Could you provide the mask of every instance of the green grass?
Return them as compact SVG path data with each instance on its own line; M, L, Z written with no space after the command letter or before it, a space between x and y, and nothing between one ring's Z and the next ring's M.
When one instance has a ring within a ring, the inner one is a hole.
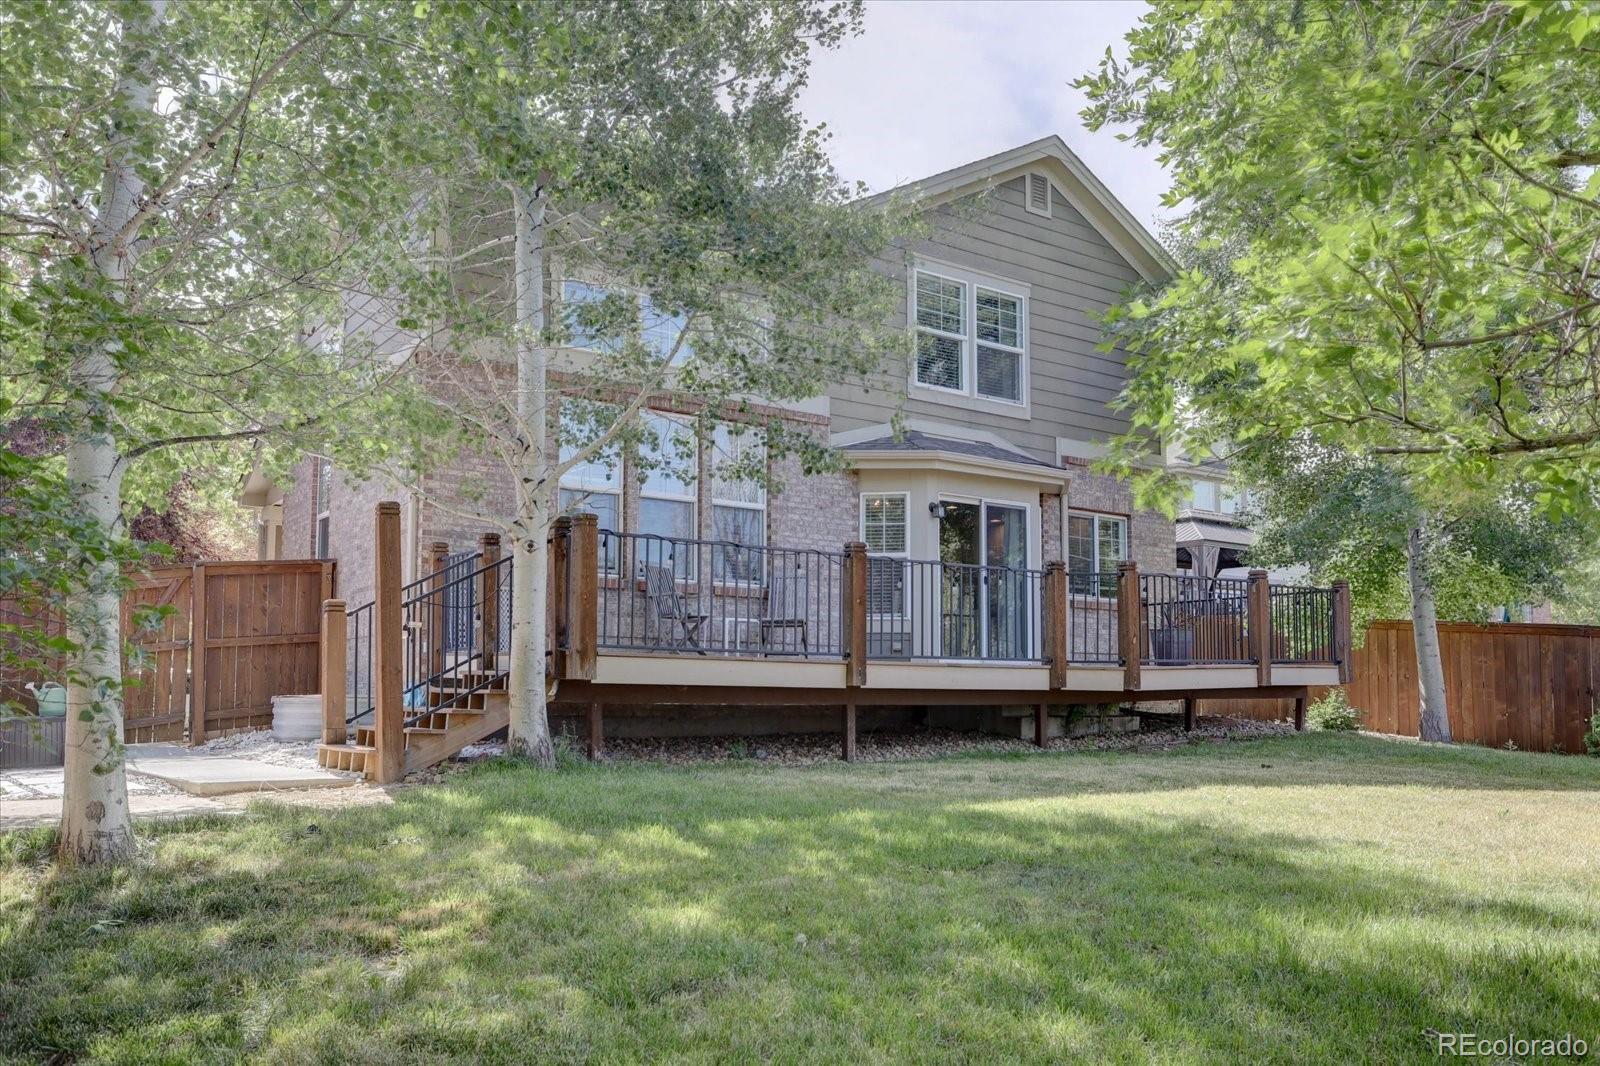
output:
M1321 735L1246 743L1204 744L1165 754L1047 755L784 769L756 765L572 768L548 774L491 764L440 787L408 790L393 807L326 812L261 804L246 818L150 827L141 863L117 874L48 874L40 835L0 838L0 1054L33 1061L57 1052L104 1061L268 1060L778 1060L1395 1060L1432 1058L1424 1029L1600 1038L1600 761Z

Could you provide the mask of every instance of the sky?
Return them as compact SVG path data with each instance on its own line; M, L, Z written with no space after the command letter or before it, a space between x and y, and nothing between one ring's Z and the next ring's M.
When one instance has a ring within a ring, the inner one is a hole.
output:
M1108 46L1124 55L1123 35L1135 24L1146 5L1132 0L868 0L864 34L815 56L801 106L810 121L824 123L832 133L831 152L842 176L880 191L1055 133L1067 143L1123 204L1155 234L1167 179L1155 159L1156 151L1117 140L1113 130L1089 134L1078 114L1087 100L1069 83L1095 67Z

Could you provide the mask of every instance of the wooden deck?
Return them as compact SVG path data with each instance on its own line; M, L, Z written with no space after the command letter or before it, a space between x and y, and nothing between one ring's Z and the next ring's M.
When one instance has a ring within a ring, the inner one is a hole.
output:
M554 711L582 715L591 754L603 746L606 708L633 715L656 708L837 710L843 758L852 758L860 709L925 707L1032 708L1037 743L1046 742L1050 717L1068 706L1180 701L1191 725L1197 698L1292 700L1301 722L1308 689L1349 680L1349 589L1271 587L1263 570L1230 582L1178 574L1141 575L1131 562L1105 574L1070 574L1059 561L1035 571L870 557L859 542L835 552L604 533L587 514L557 521L550 543L547 665ZM361 765L381 781L446 757L502 719L510 559L487 537L475 566L449 562L445 545L434 546L433 572L403 587L399 581L397 507L380 505L376 534L379 602L348 610L335 600L324 611L325 676L354 678L355 705L375 722L346 745L346 695L337 681L325 689L325 745L340 764L358 747ZM449 622L463 610L476 621L468 627Z

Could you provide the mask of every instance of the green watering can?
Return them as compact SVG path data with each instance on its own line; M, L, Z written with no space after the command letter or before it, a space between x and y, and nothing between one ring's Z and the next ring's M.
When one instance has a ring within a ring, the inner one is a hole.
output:
M66 689L60 684L53 682L46 682L39 685L28 683L23 687L35 697L38 708L38 714L42 717L64 717L66 713Z

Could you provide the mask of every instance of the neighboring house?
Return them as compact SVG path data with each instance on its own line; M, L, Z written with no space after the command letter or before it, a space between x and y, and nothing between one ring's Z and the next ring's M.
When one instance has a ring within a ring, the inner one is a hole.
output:
M836 385L808 402L756 410L828 439L849 457L849 472L805 477L791 460L774 463L782 491L769 496L756 484L728 484L712 476L713 453L761 446L729 430L700 443L698 471L633 476L626 456L611 455L572 471L563 479L562 506L593 510L605 529L780 547L839 549L846 541L863 540L874 555L1034 568L1061 558L1083 581L1130 558L1147 571L1171 571L1175 558L1174 525L1159 513L1135 510L1128 487L1087 467L1129 422L1110 406L1128 378L1123 352L1102 350L1096 316L1139 281L1161 281L1172 267L1158 244L1057 136L1052 136L925 179L896 191L922 199L932 221L926 238L886 252L877 266L904 286L905 300L895 319L915 336L909 367L885 369L865 384ZM261 507L264 553L337 558L341 593L352 605L370 598L372 504L395 491L380 482L352 483L326 463L307 461L283 490L253 478L241 502ZM481 531L418 496L403 508L408 578L432 542L445 541L457 552L474 546ZM664 438L679 431L672 402L666 399L648 415ZM593 286L569 279L561 291L565 300L592 298ZM449 486L462 471L433 473L433 487Z

